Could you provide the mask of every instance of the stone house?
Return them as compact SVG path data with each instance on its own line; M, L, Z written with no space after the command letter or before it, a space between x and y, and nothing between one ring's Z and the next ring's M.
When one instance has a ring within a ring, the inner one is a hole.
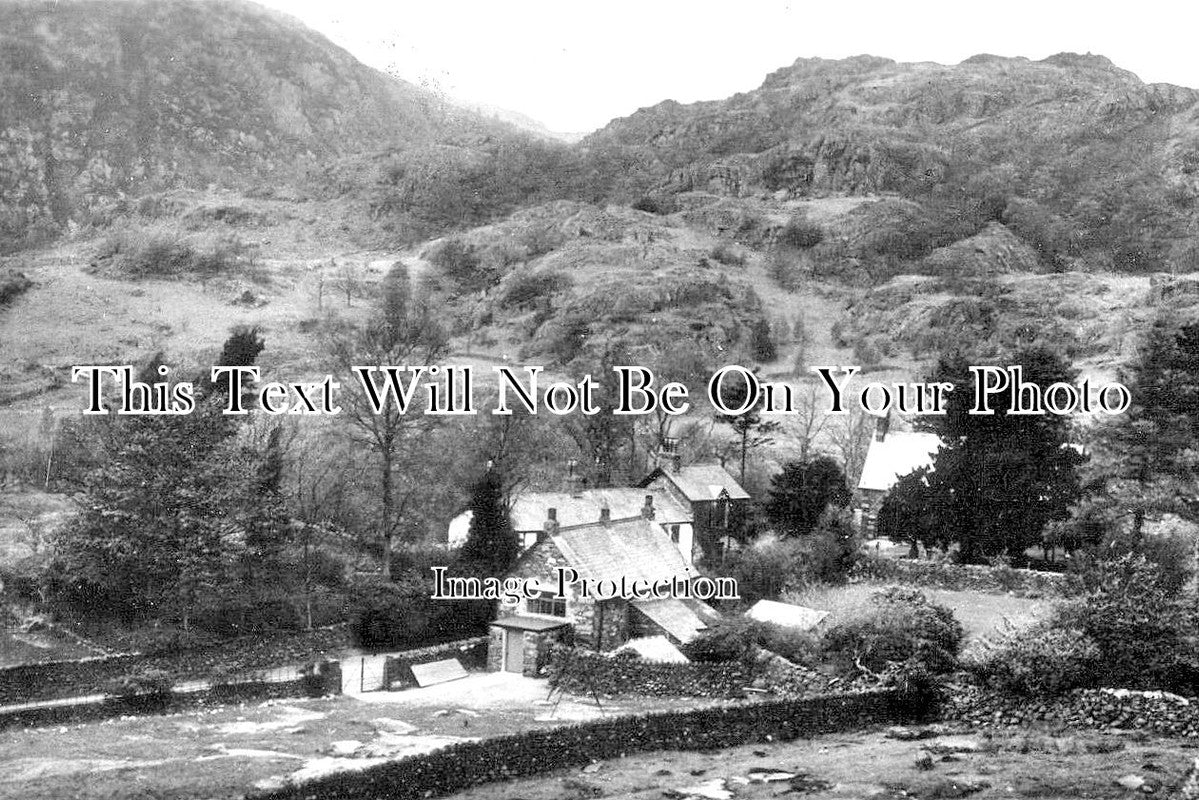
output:
M694 546L693 513L689 505L676 499L675 495L666 491L631 488L596 489L554 492L532 492L516 496L510 510L511 525L523 549L531 547L542 537L547 522L553 521L562 530L594 524L599 518L603 509L607 508L610 521L616 523L647 518L675 543L687 563L691 565ZM450 548L464 545L470 527L471 511L465 510L450 522L447 539Z
M525 551L507 577L534 580L541 593L514 606L500 605L499 616L490 626L488 669L535 674L539 660L551 640L599 651L612 650L632 638L662 635L677 645L689 641L720 615L709 606L694 598L630 599L587 590L582 584L602 588L606 583L670 581L688 585L700 576L648 510L637 519L613 520L605 509L592 524L564 527L547 518L540 539ZM559 570L575 570L581 583L561 585Z
M742 529L748 520L750 512L750 496L724 467L718 464L699 464L682 466L677 456L673 455L662 460L660 465L639 483L647 491L665 495L686 506L691 511L693 536L693 561L702 557L717 558L728 549L732 540Z
M899 480L919 468L932 466L935 455L942 443L936 434L906 431L890 431L886 420L881 420L868 448L853 505L854 519L864 536L873 537L876 533L878 513L886 496Z

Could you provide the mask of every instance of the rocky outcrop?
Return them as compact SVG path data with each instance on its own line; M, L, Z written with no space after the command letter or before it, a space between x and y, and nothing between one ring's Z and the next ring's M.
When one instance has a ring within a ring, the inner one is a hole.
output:
M949 245L935 250L921 261L920 271L926 274L941 276L964 276L977 277L1002 274L1035 272L1040 271L1037 253L1001 223L992 222L977 234Z

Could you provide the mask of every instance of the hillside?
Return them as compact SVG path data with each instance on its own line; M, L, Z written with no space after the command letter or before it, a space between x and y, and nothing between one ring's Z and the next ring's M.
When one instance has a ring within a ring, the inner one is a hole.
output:
M289 17L242 2L170 0L110 0L50 2L19 0L0 5L0 253L88 225L105 225L124 210L118 201L171 187L215 185L270 192L341 156L446 141L466 144L509 131L507 127L452 107L432 94L363 66L351 55Z
M696 190L737 197L771 194L784 198L894 194L917 204L921 214L899 230L905 241L886 255L916 261L936 248L975 234L990 222L1002 222L1037 251L1046 267L1150 271L1170 266L1188 271L1199 266L1194 249L1199 189L1199 92L1163 84L1147 85L1102 57L1062 54L1040 61L979 55L953 67L928 63L906 64L865 56L837 61L805 58L768 76L758 89L718 101L683 105L668 101L615 121L582 142L599 159L621 158L629 165L614 180L613 192L628 196Z

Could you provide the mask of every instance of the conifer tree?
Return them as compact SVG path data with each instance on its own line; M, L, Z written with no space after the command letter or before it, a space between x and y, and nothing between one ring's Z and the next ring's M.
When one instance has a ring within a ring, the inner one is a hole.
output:
M463 566L474 569L479 576L503 577L514 564L520 553L520 545L512 528L507 504L503 494L503 480L494 470L490 470L475 484L470 503L472 517L467 537L459 556Z

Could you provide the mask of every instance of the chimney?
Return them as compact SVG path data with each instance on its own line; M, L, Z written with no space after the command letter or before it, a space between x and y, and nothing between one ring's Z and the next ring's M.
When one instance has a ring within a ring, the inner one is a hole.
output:
M538 542L543 541L556 535L559 531L560 525L557 519L557 508L547 508L547 518L543 525L543 529L538 535Z
M664 466L672 472L678 472L681 465L681 458L678 451L678 437L664 436L661 440L658 448L657 457L658 464Z
M876 422L875 441L881 442L884 441L889 431L890 415L888 414L878 418Z
M653 495L648 493L645 497L645 501L641 511L642 517L648 520L654 519L655 515L655 509L653 503Z
M584 480L582 476L578 473L578 462L572 459L567 462L568 473L566 478L567 490L573 497L580 497L582 493Z
M609 525L611 520L611 514L610 509L606 504L600 508L600 516L599 523L605 526Z

